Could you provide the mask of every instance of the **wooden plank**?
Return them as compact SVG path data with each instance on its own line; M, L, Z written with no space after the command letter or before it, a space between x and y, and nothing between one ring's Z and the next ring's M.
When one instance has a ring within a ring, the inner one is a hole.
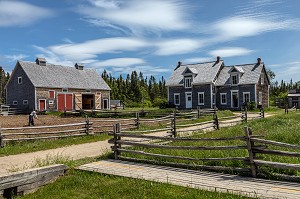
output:
M82 136L86 136L86 134L84 133L80 133L82 134L71 134L67 135L55 136L39 137L27 138L17 138L3 139L3 141L18 141L33 140L48 139L60 138L73 137Z
M51 128L66 127L75 126L84 125L87 123L83 122L82 123L66 124L61 125L49 126L31 126L25 127L9 128L2 128L3 131L12 130L16 130L31 129L36 129ZM89 123L92 124L92 122Z
M267 154L278 155L285 156L296 157L300 157L300 153L296 152L281 151L277 150L260 149L257 149L255 146L254 148L254 152L256 153Z
M119 144L122 144L135 146L139 146L153 148L158 148L173 149L177 149L194 150L225 150L242 149L247 149L247 146L179 146L161 145L147 144L135 142L129 141L121 140L116 142Z
M267 166L276 168L285 169L300 170L300 164L292 164L284 163L274 162L259 160L254 160L255 164L257 164L259 166Z
M243 157L237 157L219 158L194 158L190 157L174 156L158 154L149 153L142 151L131 150L123 149L119 149L117 150L121 152L125 152L129 153L142 155L147 156L162 158L177 159L183 160L200 161L244 161L248 160L247 158Z
M300 149L300 145L289 144L281 142L274 141L262 139L256 138L251 138L250 137L251 141L260 143L273 145L278 146L290 148L293 148Z
M86 129L84 128L79 128L81 129L68 130L60 131L44 132L36 132L20 133L4 133L3 136L21 135L36 135L51 134L69 133L72 132L83 131Z
M162 129L156 129L152 130L138 131L121 131L124 133L147 133L154 132L167 131L172 129L170 128L164 128Z
M207 124L213 123L213 119L212 121L203 122L199 123L188 124L182 125L177 125L177 127L189 127L202 125Z

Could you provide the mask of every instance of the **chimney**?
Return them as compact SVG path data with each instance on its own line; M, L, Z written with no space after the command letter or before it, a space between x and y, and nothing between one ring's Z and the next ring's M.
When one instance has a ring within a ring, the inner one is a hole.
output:
M84 66L82 63L76 63L75 66L75 68L79 70L83 70Z
M180 61L178 61L178 64L174 70L174 71L179 68L182 64L182 62Z
M35 63L41 66L46 66L46 59L44 58L36 58L35 62L37 62Z
M217 57L216 63L219 63L221 58L222 57L218 56Z
M261 63L261 58L257 58L257 64L260 65Z

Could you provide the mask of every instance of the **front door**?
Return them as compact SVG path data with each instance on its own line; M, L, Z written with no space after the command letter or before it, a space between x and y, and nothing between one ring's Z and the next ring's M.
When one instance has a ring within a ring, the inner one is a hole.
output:
M39 100L39 111L44 111L46 108L46 100L42 99L44 100Z
M231 94L231 107L234 108L238 108L239 106L239 104L238 91L232 91Z
M107 106L109 106L108 103L108 99L103 99L103 109L106 110L110 108Z
M187 109L192 108L192 93L191 92L187 92L186 94L185 92L186 100L186 107Z

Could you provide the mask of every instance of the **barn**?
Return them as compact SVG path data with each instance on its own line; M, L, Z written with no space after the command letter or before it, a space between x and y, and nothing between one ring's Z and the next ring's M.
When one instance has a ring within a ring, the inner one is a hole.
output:
M6 88L6 103L26 112L36 109L40 111L75 111L91 109L110 109L110 88L107 84L101 77L95 69L85 69L83 64L76 63L74 67L65 66L50 64L47 63L45 58L38 58L33 62L18 61L5 88Z

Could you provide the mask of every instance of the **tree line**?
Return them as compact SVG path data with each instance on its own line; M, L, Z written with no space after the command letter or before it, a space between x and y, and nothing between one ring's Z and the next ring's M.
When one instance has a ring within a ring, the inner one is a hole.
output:
M1 65L0 68L0 104L4 104L5 102L6 94L5 90L5 86L10 77L10 75L7 71L7 74L2 67Z
M157 106L162 108L167 106L168 102L167 101L167 89L165 85L166 81L163 76L157 80L154 76L150 76L150 78L144 77L142 72L138 73L137 71L132 71L132 73L127 75L125 80L121 74L118 78L112 77L111 73L109 75L105 69L101 76L111 88L111 99L120 100L128 107L157 107Z

